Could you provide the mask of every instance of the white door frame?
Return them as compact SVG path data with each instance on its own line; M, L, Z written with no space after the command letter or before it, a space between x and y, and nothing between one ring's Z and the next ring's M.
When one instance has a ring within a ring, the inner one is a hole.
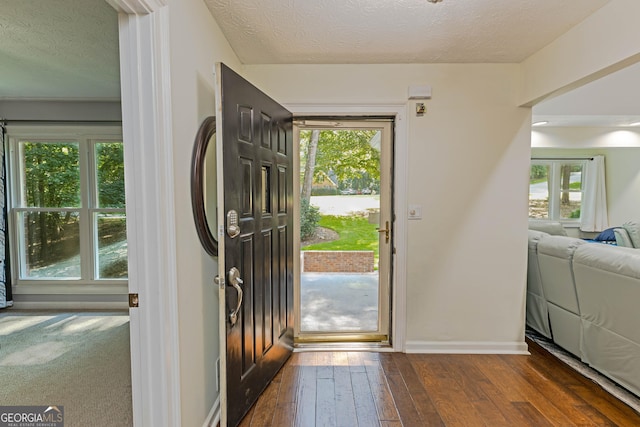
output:
M139 307L130 309L130 334L133 419L135 426L176 426L181 424L180 373L179 359L176 254L175 218L172 163L173 153L171 119L169 40L169 12L166 0L107 0L119 13L121 96L125 161L129 274L129 292L139 294Z
M374 337L382 342L387 340L391 335L390 325L392 277L390 275L393 257L392 248L382 232L377 234L377 243L380 250L379 264L376 276L378 293L377 304L378 313L375 331L338 331L310 332L301 330L301 323L303 315L301 311L301 302L302 254L300 244L300 212L296 212L294 223L294 274L296 286L294 294L295 332L294 336L305 343L317 339L323 340L336 338L339 342L342 338L353 342L368 341L369 337ZM314 122L313 118L297 124L294 120L294 188L300 188L301 167L300 162L300 131L312 129L342 131L350 131L356 129L381 132L379 168L380 173L379 210L379 223L375 224L384 230L384 221L390 227L389 223L393 221L392 190L393 180L391 163L393 159L393 123L390 119L378 120L371 120L366 117L347 117L343 120L339 116L334 120L327 121L324 117L318 122ZM300 192L295 191L294 196L294 206L300 206Z
M406 336L406 293L407 259L407 233L408 221L407 216L408 148L406 104L308 104L284 103L283 105L296 116L391 116L395 118L394 142L394 185L393 208L395 219L394 236L395 254L392 258L393 277L392 278L391 335L393 351L404 352ZM296 271L294 277L299 277L299 271Z

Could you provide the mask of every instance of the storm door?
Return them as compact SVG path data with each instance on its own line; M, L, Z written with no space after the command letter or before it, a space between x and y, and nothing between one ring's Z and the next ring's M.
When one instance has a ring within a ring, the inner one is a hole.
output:
M390 344L390 319L393 240L392 184L393 168L393 119L385 117L296 118L294 133L299 142L300 192L300 235L296 242L300 250L296 286L296 342L300 344L324 342L374 342L384 344Z

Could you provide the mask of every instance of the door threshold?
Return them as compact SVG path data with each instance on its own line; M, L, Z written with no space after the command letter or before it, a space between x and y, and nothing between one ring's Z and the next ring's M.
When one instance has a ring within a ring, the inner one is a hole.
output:
M331 351L358 351L381 352L393 352L394 350L391 344L387 342L305 342L303 343L295 343L294 346L293 352Z

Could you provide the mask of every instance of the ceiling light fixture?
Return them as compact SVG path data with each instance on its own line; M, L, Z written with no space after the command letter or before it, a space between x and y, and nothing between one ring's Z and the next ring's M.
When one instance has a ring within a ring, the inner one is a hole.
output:
M628 126L634 127L639 126L640 126L640 121L636 122L634 122L629 124Z
M545 125L549 123L548 121L540 121L532 123L532 126L540 126Z

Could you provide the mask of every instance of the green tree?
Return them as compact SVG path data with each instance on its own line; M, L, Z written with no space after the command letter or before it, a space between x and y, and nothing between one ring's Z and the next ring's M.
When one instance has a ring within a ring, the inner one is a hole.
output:
M347 182L352 183L367 177L369 183L375 183L379 181L380 149L374 145L374 137L379 132L374 130L321 130L318 135L315 162L310 161L314 144L313 132L318 131L304 130L300 132L301 144L301 160L304 173L313 175L314 179L321 179L323 174L336 177L340 183ZM310 194L310 188L303 188L301 194ZM312 185L305 181L305 186Z
M80 164L79 147L77 143L67 142L24 142L20 144L23 163L25 206L41 208L82 208L81 193ZM79 212L70 211L62 212L52 211L29 212L25 214L29 244L28 253L30 264L47 264L58 258L64 258L67 246L63 245L64 238L77 239ZM96 166L99 206L103 208L125 208L124 178L123 146L122 142L105 142L96 144ZM124 218L120 227L124 231Z
M22 153L24 160L25 192L27 206L55 208L80 206L80 187L79 150L77 144L71 143L37 143L25 142L22 146ZM28 229L30 242L37 242L37 247L31 246L28 255L44 258L51 254L50 245L54 242L60 241L64 237L65 225L75 223L78 218L69 212L65 214L58 212L43 213L39 212L31 212L27 214L26 221L31 225Z
M26 188L26 201L28 206L37 207L76 207L80 205L80 189L79 152L77 144L69 143L32 143L28 142L23 144L24 169Z
M308 139L305 139L304 161L305 161L302 189L301 192L301 200L305 201L309 205L312 189L318 144L320 131L318 130L312 130Z
M530 175L530 180L538 180L543 178L547 178L548 174L548 166L544 165L533 165L531 166Z
M125 190L124 171L123 144L120 142L111 142L109 143L100 143L96 145L97 172L98 184L98 198L100 207L116 208L125 208Z

